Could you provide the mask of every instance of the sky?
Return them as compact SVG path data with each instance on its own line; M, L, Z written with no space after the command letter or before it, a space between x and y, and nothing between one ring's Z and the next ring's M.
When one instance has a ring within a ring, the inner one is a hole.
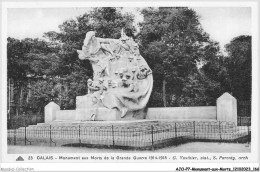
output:
M18 9L8 9L7 18L7 36L19 39L22 39L27 37L34 38L42 38L44 32L53 31L59 31L58 26L66 20L70 19L74 19L78 16L81 15L90 10L90 8L22 8ZM224 45L228 43L235 37L241 35L251 35L251 7L199 7L201 8L195 7L197 8L193 8L198 14L200 17L200 21L205 32L209 34L211 39L220 43L221 48L223 49ZM135 8L124 8L122 12L132 12L136 17L136 23L142 21L143 17L137 11Z

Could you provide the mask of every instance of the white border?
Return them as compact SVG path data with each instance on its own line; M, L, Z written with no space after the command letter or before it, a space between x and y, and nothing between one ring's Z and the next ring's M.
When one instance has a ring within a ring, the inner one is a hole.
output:
M186 7L184 6L193 7L250 7L257 6L257 3L253 1L180 1L176 2L172 1L173 2L167 1L149 1L151 2L143 1L132 1L128 2L116 1L102 1L98 0L93 2L89 1L84 2L80 1L70 2L37 2L39 1L33 2L3 2L3 6L7 8L69 8L78 7L76 8L85 7L150 7L169 6L169 7L173 6Z
M7 76L5 75L7 70L6 66L7 22L7 8L62 8L85 7L98 7L105 6L126 7L169 6L207 7L252 7L252 59L253 63L252 70L252 101L252 134L251 153L236 154L220 154L227 156L233 155L237 156L239 155L248 156L249 160L246 165L243 163L235 163L236 166L252 166L256 167L260 164L248 164L251 163L259 163L259 126L259 107L258 109L259 101L259 90L258 92L259 84L259 52L257 48L259 47L259 26L259 19L258 14L259 6L258 2L246 1L217 1L210 2L200 1L190 2L186 1L172 2L167 1L153 2L131 2L109 1L97 1L93 2L3 2L2 11L2 47L1 88L2 101L1 106L1 117L2 145L2 161L7 162L13 162L17 155L7 155L7 142L5 138L7 138L6 125L6 120L7 104L6 100L7 94L6 88L7 82ZM117 163L116 165L113 163L105 163L101 165L94 163L77 163L76 166L70 163L54 164L50 165L35 163L23 163L21 164L17 163L11 164L3 162L2 167L27 167L29 166L39 170L44 170L49 171L58 166L58 170L62 171L87 170L97 171L104 170L122 171L123 170L141 170L150 171L175 170L174 167L183 166L187 166L214 167L233 167L234 163L223 163L219 164L215 163L207 164L209 163L190 163L184 163L150 163L144 167L142 163ZM146 154L161 155L166 153L154 153L127 153L127 155L131 156L131 154L140 156ZM187 155L191 154L194 155L203 155L203 153L185 153ZM175 156L183 155L184 153L174 153ZM92 153L92 155L101 155L101 153ZM210 153L206 153L205 155L210 155ZM212 154L216 156L216 153Z

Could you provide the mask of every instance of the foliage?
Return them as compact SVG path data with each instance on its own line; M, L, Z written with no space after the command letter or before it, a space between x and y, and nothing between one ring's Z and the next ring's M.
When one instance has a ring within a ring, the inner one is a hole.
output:
M229 80L230 84L230 91L237 99L244 100L249 100L251 99L252 77L252 62L251 41L251 36L246 36L242 35L233 39L230 43L225 46L228 53L228 55L226 59L226 67L228 71Z
M141 50L142 54L149 64L153 71L155 83L154 86L154 90L158 92L164 89L162 85L163 80L167 82L166 89L167 94L174 95L174 101L170 100L166 101L168 105L174 104L175 106L200 105L205 105L207 101L205 100L212 100L217 97L207 94L210 89L219 85L218 83L205 86L198 80L196 80L201 74L198 69L198 62L205 62L214 58L218 55L219 49L218 44L210 40L208 35L203 30L199 22L199 18L194 10L187 8L166 8L146 8L141 11L144 16L144 22L140 24L141 30L139 37L141 41ZM149 105L153 106L162 105L157 100L153 102L151 100ZM214 104L214 101L210 101L209 104ZM208 80L207 76L203 76ZM195 89L190 89L189 87L193 88Z
M57 51L56 49L49 46L48 42L43 40L27 38L22 40L18 40L13 38L7 38L7 68L8 66L7 74L9 79L13 86L12 97L13 104L19 107L18 113L22 113L22 111L31 110L35 112L42 111L42 106L47 105L41 98L36 101L29 102L29 97L35 92L29 91L32 83L37 81L44 75L55 75L59 68L59 60L55 54ZM37 87L38 91L44 92L46 86L44 85L40 87ZM32 97L33 100L36 97Z
M202 68L205 74L210 78L215 81L221 83L221 92L228 92L239 100L251 100L251 84L252 80L251 73L252 69L251 44L251 36L242 35L237 37L233 38L230 43L225 46L227 52L227 56L220 56L209 61Z
M50 47L49 46L47 42L43 40L27 38L22 40L21 41L13 38L8 37L7 42L7 57L8 77L18 82L26 82L27 80L27 75L29 74L38 75L49 74L50 68L55 62L57 65L58 61L55 58L55 54L56 50ZM56 60L56 62L53 61Z

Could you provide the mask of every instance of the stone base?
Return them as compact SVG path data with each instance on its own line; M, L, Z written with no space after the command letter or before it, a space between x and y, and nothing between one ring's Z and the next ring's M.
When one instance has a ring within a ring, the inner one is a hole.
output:
M197 107L173 107L153 108L148 108L146 119L157 120L155 119L160 119L179 120L195 120L193 119L200 120L217 120L217 111L216 106L199 106Z
M116 109L112 109L102 108L98 107L100 108L80 108L76 109L76 120L81 121L94 121L92 120L99 121L111 121L120 120L120 115Z
M76 110L58 110L60 111L56 111L56 120L73 121L75 121L76 114Z
M81 108L86 109L84 108L89 108L93 106L93 104L91 95L87 94L88 95L81 96L77 96L76 99L76 109Z
M131 111L127 112L123 118L120 119L122 120L128 121L139 120L145 120L146 116L147 113L143 110L145 109L140 109L142 110L135 111Z

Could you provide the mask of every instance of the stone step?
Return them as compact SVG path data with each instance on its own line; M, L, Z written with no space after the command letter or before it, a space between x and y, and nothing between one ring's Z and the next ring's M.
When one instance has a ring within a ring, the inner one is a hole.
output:
M36 125L64 125L68 124L72 125L83 124L107 125L120 124L126 125L127 124L135 124L133 123L140 124L142 123L147 124L153 123L166 122L194 122L192 121L199 122L217 122L217 120L198 119L191 119L187 120L183 119L161 119L159 120L142 120L124 121L74 121L74 122L63 120L64 121L58 120L60 121L55 121L47 123L39 123Z
M36 125L29 125L26 130L31 130L36 128L34 127L40 127L36 130L43 128L41 129L47 130L50 126L53 128L61 130L57 127L71 127L73 131L75 127L76 131L80 125L82 131L86 127L93 127L93 129L99 129L94 127L106 127L102 129L104 129L108 130L114 126L114 130L121 130L119 129L126 130L124 129L131 130L140 131L151 130L151 126L153 126L155 131L156 130L163 130L168 128L171 130L175 127L174 123L176 123L177 129L184 130L184 129L191 130L194 128L194 120L195 122L195 128L196 132L206 133L212 130L214 131L212 132L219 132L219 127L222 127L221 130L225 130L228 132L232 131L234 126L237 126L233 123L227 123L223 122L219 123L218 121L214 120L197 120L193 119L187 120L175 120L163 119L159 120L144 120L122 121L74 121L72 122L63 120L55 121L47 123L39 123ZM19 129L24 130L24 126Z
M51 126L56 127L62 126L60 127L69 126L78 127L76 126L102 127L106 126L111 128L113 124L114 127L120 126L138 129L142 129L152 127L150 126L158 127L162 126L171 125L175 123L179 126L193 126L193 122L195 121L196 126L207 126L205 127L215 126L214 128L220 125L230 127L236 125L233 123L227 123L223 122L219 123L218 121L214 120L198 120L200 121L194 120L176 120L163 119L159 120L147 120L127 121L77 121L73 122L65 121L56 121L48 123L39 123L36 125L30 125L26 128L31 128L36 126L43 127L47 127Z
M63 129L76 130L80 127L81 131L87 128L90 129L92 128L93 130L95 129L108 130L112 129L112 125L113 124L107 125L97 125L99 124L93 125L87 124L83 123L83 124L68 123L62 124L59 123L55 125L54 124L50 125L51 124L32 125L27 127L26 129L29 130L37 129L48 130L50 126L54 129L59 130ZM151 125L155 131L158 130L174 130L175 126L172 122L166 121L168 122L152 123L153 124L139 125L135 124L129 125L131 124L125 125L113 125L114 126L114 130L135 130L137 133L138 129L140 131L150 130L152 129ZM196 123L195 127L195 131L198 132L204 133L211 132L219 132L219 128L222 131L228 131L226 132L235 131L237 127L238 128L245 130L247 130L247 127L238 127L234 125L219 125L219 123L212 123L208 122L206 123L200 122L202 123ZM181 123L176 123L177 130L194 130L194 127L193 122ZM20 130L24 130L24 126L18 129ZM63 128L58 128L61 127Z

